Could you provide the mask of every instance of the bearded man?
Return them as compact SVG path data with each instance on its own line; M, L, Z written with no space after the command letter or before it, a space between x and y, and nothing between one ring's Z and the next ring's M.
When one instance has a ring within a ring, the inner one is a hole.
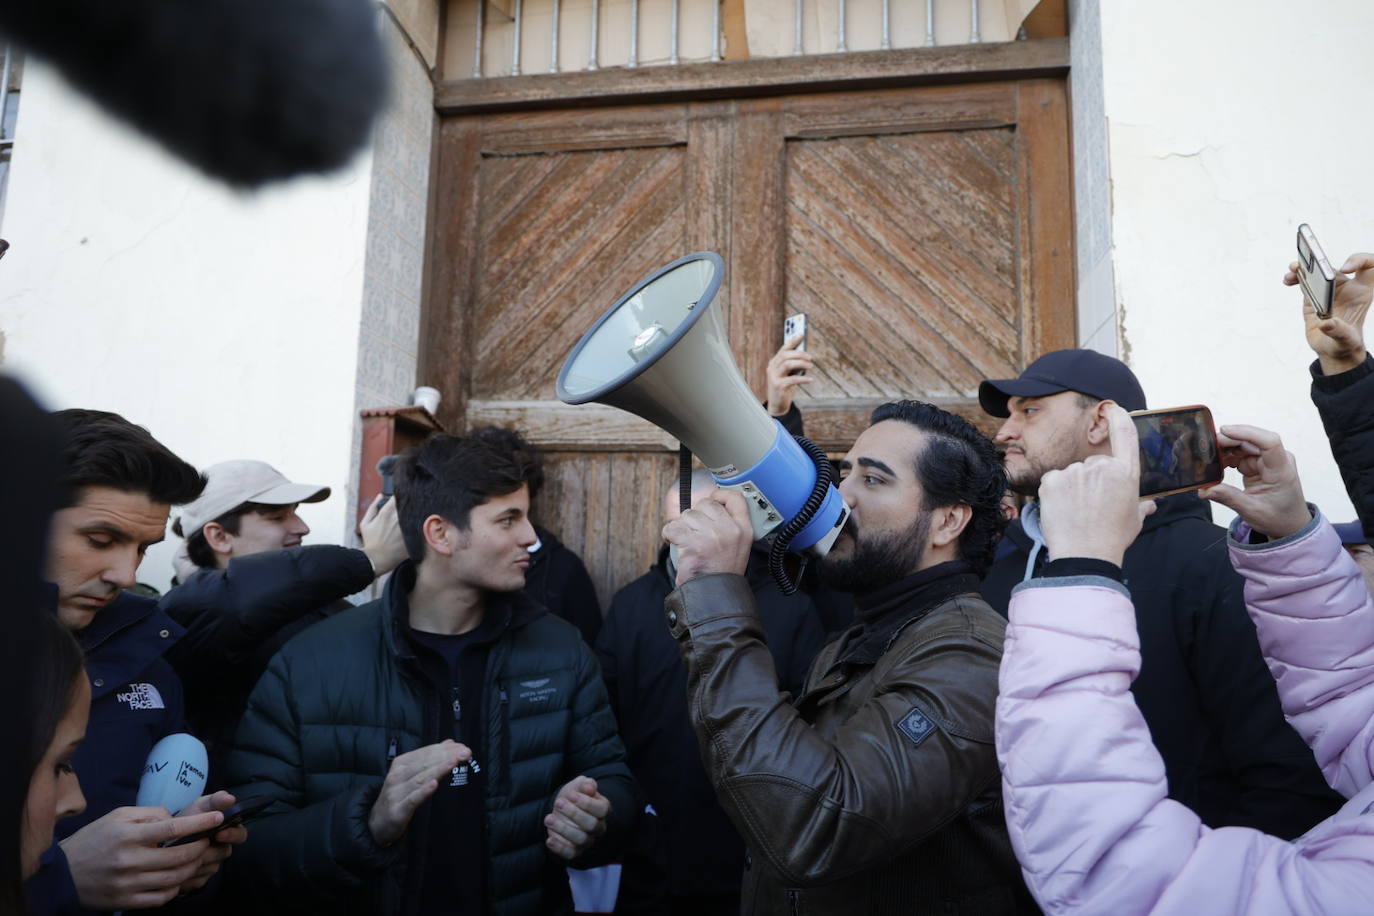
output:
M922 402L902 401L880 406L841 464L841 493L853 514L820 568L828 584L855 593L858 622L823 648L796 699L781 690L745 571L753 536L746 506L736 492L719 491L664 527L664 537L679 549L677 588L665 602L666 617L688 669L688 707L704 762L722 806L744 838L748 854L742 894L743 913L890 914L941 913L1000 914L1037 912L1023 884L1004 826L992 727L1005 622L979 596L979 575L991 562L1004 519L999 506L1007 484L998 452L968 421Z

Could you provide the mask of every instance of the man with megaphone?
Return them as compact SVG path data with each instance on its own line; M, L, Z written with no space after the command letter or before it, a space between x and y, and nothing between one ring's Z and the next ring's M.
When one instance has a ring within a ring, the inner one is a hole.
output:
M749 853L742 896L746 913L892 914L939 913L997 914L1038 912L1024 886L1004 826L992 724L1005 622L979 597L979 575L989 566L1004 521L999 507L1006 480L995 446L964 419L917 401L883 404L842 462L840 493L850 510L849 521L819 565L823 579L856 595L859 622L824 647L797 699L781 693L750 588L743 574L755 534L748 506L738 491L722 490L664 527L664 536L678 551L677 589L666 599L666 617L688 668L688 705L699 746L719 799L746 842Z

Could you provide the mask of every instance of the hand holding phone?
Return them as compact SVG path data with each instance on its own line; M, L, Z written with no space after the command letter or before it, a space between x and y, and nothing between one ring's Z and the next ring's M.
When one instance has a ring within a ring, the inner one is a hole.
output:
M269 797L259 796L245 799L236 803L223 811L223 822L212 828L185 835L163 844L168 847L178 846L196 842L202 839L208 839L223 830L241 825L270 807L275 800Z
M806 314L798 313L787 318L784 323L783 344L770 360L766 371L767 387L766 401L769 413L776 417L782 417L790 411L798 386L810 384L813 379L807 371L814 366L813 357L805 351L806 337Z
M1367 353L1363 337L1363 325L1374 296L1374 253L1356 253L1350 255L1335 274L1330 310L1325 316L1319 314L1304 286L1304 322L1307 342L1318 358L1322 373L1331 376L1359 367L1365 360ZM1302 261L1293 261L1284 277L1284 285L1295 286L1302 283Z

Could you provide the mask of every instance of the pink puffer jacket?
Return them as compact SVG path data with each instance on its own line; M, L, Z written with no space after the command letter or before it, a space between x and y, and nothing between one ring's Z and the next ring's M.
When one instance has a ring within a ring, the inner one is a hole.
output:
M1351 799L1339 812L1291 843L1245 828L1208 829L1191 810L1166 798L1165 770L1128 688L1141 667L1133 610L1124 587L1104 578L1033 580L1019 587L1010 604L996 721L996 740L1011 838L1029 887L1047 913L1156 914L1245 914L1361 916L1374 913L1374 610L1360 573L1320 515L1306 529L1283 540L1257 546L1245 545L1250 531L1241 523L1232 529L1231 561L1246 580L1246 600L1288 718L1310 747L1332 786Z

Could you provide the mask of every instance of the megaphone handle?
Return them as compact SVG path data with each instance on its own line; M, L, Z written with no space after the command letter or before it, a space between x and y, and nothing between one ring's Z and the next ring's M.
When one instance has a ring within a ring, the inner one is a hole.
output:
M679 510L684 513L691 508L692 498L692 453L686 445L680 443L679 454Z

